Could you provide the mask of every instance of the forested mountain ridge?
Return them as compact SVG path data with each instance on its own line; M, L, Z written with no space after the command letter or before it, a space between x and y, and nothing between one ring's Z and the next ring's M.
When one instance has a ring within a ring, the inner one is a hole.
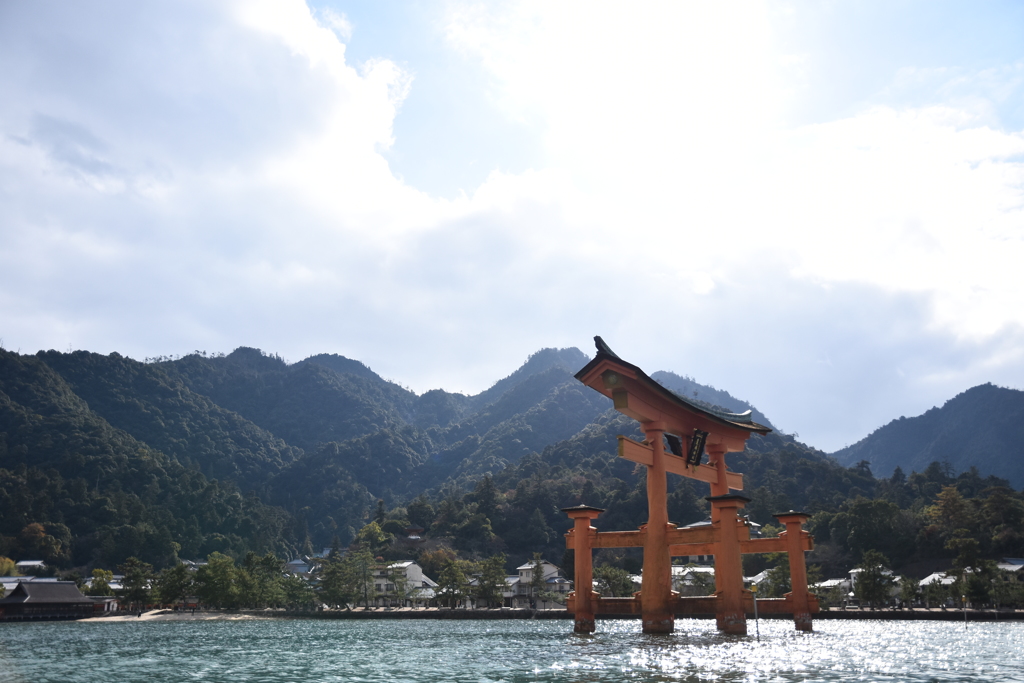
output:
M0 351L0 554L24 554L58 565L102 563L108 567L134 553L160 565L174 561L178 553L197 557L216 551L236 553L265 548L280 553L294 552L294 530L288 529L291 520L283 510L266 506L256 497L243 498L232 484L222 485L141 442L96 414L52 368L38 358Z
M114 488L162 520L147 527L144 513L118 524L119 535L139 541L138 554L159 565L170 561L179 550L187 558L218 550L237 554L249 549L291 553L297 548L328 544L335 535L348 542L381 497L393 504L449 481L473 482L556 440L572 435L606 408L603 397L583 390L569 372L587 357L574 349L545 349L531 356L521 368L486 391L471 397L435 389L420 396L380 377L363 364L341 356L321 354L293 364L244 346L225 356L192 355L143 363L115 354L41 352L31 357L3 351L0 379L0 501L12 503L0 529L0 544L10 552L24 545L17 535L33 521L63 530L62 553L49 553L50 559L86 563L113 558L128 542L110 541L110 530L74 505L54 505L53 495L63 495L62 504L75 499L65 488L71 480L80 499L102 499ZM199 483L210 496L234 496L281 521L264 525L274 537L264 538L251 526L242 536L204 541L207 530L200 521L178 520L173 510L187 510L187 495L177 504L165 498L179 492L165 482L168 475ZM136 490L136 469L151 471L165 500L160 504ZM161 536L161 549L138 539L151 532ZM90 534L106 538L102 553L91 546ZM71 531L61 524L70 513L79 516ZM47 482L50 491L34 491L29 481Z
M581 503L607 508L599 528L635 529L647 517L643 469L616 456L616 434L639 436L635 423L612 410L609 399L579 383L572 375L589 360L578 349L543 349L487 390L471 397L438 389L419 395L383 378L358 361L324 353L293 364L244 346L225 356L192 355L143 363L115 354L41 352L30 357L0 350L0 555L28 552L63 566L113 565L131 554L159 566L220 551L238 558L250 550L284 556L358 538L372 519L393 535L411 524L424 527L429 542L475 558L503 551L513 567L538 552L558 563L568 522L559 508ZM889 519L903 541L892 548L904 562L921 557L907 529L929 529L927 511L946 485L986 505L990 499L1002 506L998 525L979 512L974 530L982 547L1010 552L1022 542L1012 529L1020 495L991 493L1006 482L972 473L959 477L927 463L906 479L878 480L862 465L848 467L778 431L750 438L745 452L728 455L730 468L744 473L751 520L771 524L775 512L792 508L807 510L834 562L854 560L871 534L862 528L865 519ZM656 372L651 376L690 399L738 412L750 409L758 422L771 424L756 408L730 394L671 373ZM707 514L707 486L675 476L670 478L670 517L678 525L699 521ZM929 539L922 547L934 555L942 549ZM630 557L607 554L606 560L625 563ZM973 419L986 415L983 400Z
M889 477L898 466L904 471L922 471L932 462L946 463L956 473L975 467L984 475L992 475L1006 479L1016 488L1024 487L1024 391L984 384L970 389L917 417L901 417L880 428L857 443L833 453L837 461L848 466L867 460L874 474Z
M49 351L36 356L59 375L88 407L114 427L124 430L143 443L203 472L207 477L232 481L246 490L261 489L269 474L275 473L301 456L302 452L237 414L218 405L205 396L194 392L178 379L169 375L159 364L145 364L114 354L107 356L81 351L68 354Z

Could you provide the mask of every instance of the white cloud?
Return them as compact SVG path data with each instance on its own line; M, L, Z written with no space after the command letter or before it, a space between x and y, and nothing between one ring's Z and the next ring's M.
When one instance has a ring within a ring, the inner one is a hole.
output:
M140 356L256 345L293 359L323 351L344 353L416 388L482 389L541 346L582 346L597 332L643 367L688 373L750 399L785 426L829 444L874 425L916 395L937 403L969 381L1024 381L1016 341L1024 324L1024 300L1013 270L1021 260L1021 134L999 126L999 111L1015 98L1020 66L951 73L894 68L892 88L842 119L796 126L787 113L811 53L795 58L777 45L772 7L762 3L523 3L497 6L454 4L444 26L452 49L490 70L490 96L504 115L532 127L544 150L542 165L520 174L495 169L479 188L453 200L438 199L396 178L383 153L395 145L394 121L415 83L406 67L381 58L350 64L344 41L357 29L347 17L298 2L239 2L158 5L7 5L0 31L0 107L0 315L8 345L118 351ZM867 404L860 420L828 425L830 412L847 414ZM887 380L865 382L875 367Z

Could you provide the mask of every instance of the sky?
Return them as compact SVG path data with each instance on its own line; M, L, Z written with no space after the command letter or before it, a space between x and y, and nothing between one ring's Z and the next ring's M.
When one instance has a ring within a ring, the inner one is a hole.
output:
M1014 2L871 1L771 2L346 2L342 0L0 1L0 342L8 351L83 350L145 358L256 347L294 362L317 353L341 353L414 390L482 391L544 347L576 347L592 355L594 334L647 372L670 370L752 402L784 431L828 452L854 443L893 418L917 415L980 383L1024 389L1024 5Z

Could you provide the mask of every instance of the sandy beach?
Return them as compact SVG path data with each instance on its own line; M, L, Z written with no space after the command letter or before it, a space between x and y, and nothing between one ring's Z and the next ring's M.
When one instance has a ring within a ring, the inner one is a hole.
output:
M79 620L80 624L92 622L101 623L159 621L180 621L213 620L230 621L259 619L264 617L248 614L217 612L197 611L193 613L189 611L176 611L169 609L162 609L143 612L140 617L137 612L120 612L105 616L93 617Z

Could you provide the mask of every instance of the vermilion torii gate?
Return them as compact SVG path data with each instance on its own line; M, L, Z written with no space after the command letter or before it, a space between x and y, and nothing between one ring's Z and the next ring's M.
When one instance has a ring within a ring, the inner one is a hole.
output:
M594 632L594 614L642 614L644 633L672 633L676 614L716 614L718 630L734 634L746 634L746 614L753 611L753 595L743 587L741 554L788 552L792 590L782 599L757 599L758 612L792 614L798 630L812 630L811 614L818 611L817 598L808 592L804 552L813 548L812 538L801 528L808 515L793 511L775 516L786 526L778 538L750 538L746 521L737 514L749 499L729 491L743 489L742 475L727 471L725 453L743 450L751 433L767 434L770 429L751 420L750 415L721 412L690 401L664 388L638 368L615 355L599 337L595 337L597 356L575 375L584 384L613 399L615 409L640 422L646 438L643 444L619 435L619 456L646 466L649 519L638 531L599 532L589 524L604 510L583 505L564 509L575 525L567 534L567 547L575 551L575 591L568 596L567 608L575 617L575 632ZM592 590L592 552L594 548L642 547L644 555L641 591L630 598L604 598ZM711 490L712 526L681 529L669 522L667 512L667 472L710 483ZM715 595L704 597L682 597L672 590L671 557L683 555L713 555L715 559ZM705 449L709 455L707 464L700 464Z

